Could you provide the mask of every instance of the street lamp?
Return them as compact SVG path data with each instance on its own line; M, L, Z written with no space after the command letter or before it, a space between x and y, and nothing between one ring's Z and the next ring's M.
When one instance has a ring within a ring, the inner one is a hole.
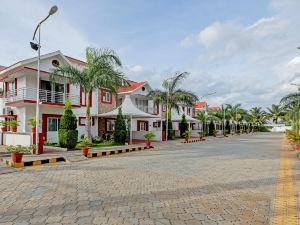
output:
M32 37L32 42L30 42L30 45L33 50L38 51L38 57L37 76L37 87L36 94L37 92L36 103L36 137L35 135L36 141L36 153L38 156L39 152L39 125L40 127L39 122L39 99L40 79L40 50L41 46L40 43L41 27L42 23L46 21L49 17L57 12L58 8L55 4L54 6L51 7L48 14L43 20L39 22L34 32L33 39ZM36 33L38 29L38 39L37 44L35 41Z

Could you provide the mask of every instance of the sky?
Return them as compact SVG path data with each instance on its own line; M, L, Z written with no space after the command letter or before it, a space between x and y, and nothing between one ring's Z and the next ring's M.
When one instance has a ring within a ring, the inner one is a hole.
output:
M122 60L124 72L129 79L139 81L148 81L153 88L161 88L161 84L164 78L170 77L177 71L185 71L190 73L187 79L181 83L180 88L195 92L202 100L207 101L210 106L239 103L246 108L257 106L266 107L279 102L282 96L298 89L290 84L300 82L300 50L296 48L300 45L300 0L144 0L91 0L87 1L57 0L42 1L36 0L0 0L0 65L8 66L20 60L36 56L36 52L30 48L29 43L36 25L48 12L52 5L57 5L59 9L57 13L51 17L43 24L41 32L42 44L42 54L60 50L63 54L84 60L86 47L111 48L115 50ZM205 96L215 91L215 95Z

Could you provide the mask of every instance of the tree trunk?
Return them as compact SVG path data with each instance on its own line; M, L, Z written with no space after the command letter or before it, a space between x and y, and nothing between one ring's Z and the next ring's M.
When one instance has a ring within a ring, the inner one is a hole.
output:
M92 93L90 90L88 93L88 96L86 100L86 128L85 126L86 130L86 135L89 141L92 142L91 131L91 124L90 109L90 96Z

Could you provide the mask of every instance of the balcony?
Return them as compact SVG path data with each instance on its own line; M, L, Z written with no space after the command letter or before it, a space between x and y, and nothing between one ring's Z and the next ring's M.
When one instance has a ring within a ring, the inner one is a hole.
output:
M80 106L80 96L78 95L74 95L66 94L63 92L50 91L48 90L40 89L39 91L40 101L42 104L55 105L64 105L66 101L66 98L70 100L73 106ZM23 87L25 88L19 88L19 89L7 92L3 95L5 104L9 105L23 103L36 103L37 89L35 88L29 88Z

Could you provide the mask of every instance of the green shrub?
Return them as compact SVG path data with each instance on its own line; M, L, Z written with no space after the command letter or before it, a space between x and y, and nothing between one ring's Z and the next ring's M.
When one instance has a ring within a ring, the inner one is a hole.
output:
M226 134L230 134L231 133L231 129L229 120L226 120L225 125L225 132Z
M59 145L62 147L72 149L76 146L78 138L77 123L77 119L73 112L71 108L71 103L70 101L66 101L64 109L64 114L61 118L60 121L60 125L58 133L59 141Z
M113 133L115 143L121 144L125 144L126 139L127 135L126 123L125 122L124 117L123 117L121 108L119 108L118 114L116 119L115 126Z
M240 133L241 129L240 127L240 123L237 123L237 133Z
M212 136L215 134L215 125L213 121L212 120L209 124L209 135Z
M149 131L145 133L144 138L149 141L153 139L153 137L154 139L156 135L155 134L153 131Z
M187 131L189 130L188 125L185 114L183 114L182 117L181 123L179 124L180 134L181 137L185 137L184 136L183 134Z

